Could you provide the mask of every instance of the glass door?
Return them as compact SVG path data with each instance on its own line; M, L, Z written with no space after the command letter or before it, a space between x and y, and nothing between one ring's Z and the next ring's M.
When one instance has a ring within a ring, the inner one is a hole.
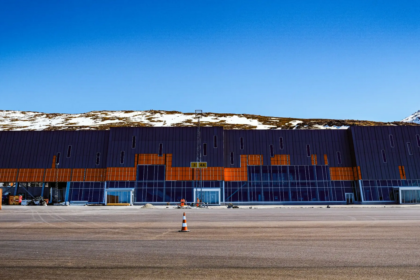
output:
M201 188L196 188L194 191L194 201L197 201L197 198L201 200L203 203L213 205L220 205L220 189L218 188L205 188L199 189Z
M113 205L119 205L117 204L124 205L132 205L133 201L133 190L129 189L130 190L114 189L108 189L106 193L106 204Z

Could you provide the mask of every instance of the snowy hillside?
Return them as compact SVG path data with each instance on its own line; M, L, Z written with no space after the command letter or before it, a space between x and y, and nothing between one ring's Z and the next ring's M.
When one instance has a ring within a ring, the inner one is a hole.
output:
M406 118L402 120L402 122L413 123L420 124L420 110L418 111Z
M151 127L155 126L170 127L183 127L196 126L196 121L194 113L183 113L175 111L95 111L79 114L46 113L23 111L6 111L0 111L0 131L37 130L106 130L112 127ZM230 114L204 113L201 121L203 126L221 126L227 129L346 129L351 125L371 126L382 125L414 125L409 123L384 123L367 121L347 120L313 119L303 119L276 117L269 117L256 115L242 114Z

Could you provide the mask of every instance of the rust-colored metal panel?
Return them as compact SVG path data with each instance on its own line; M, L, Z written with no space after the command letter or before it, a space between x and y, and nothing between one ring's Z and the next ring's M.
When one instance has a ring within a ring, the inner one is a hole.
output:
M15 182L17 178L17 169L0 169L0 182Z
M248 165L263 165L263 155L248 155Z
M209 168L205 168L197 169L193 170L194 176L194 180L213 181L222 181L223 179L223 167L207 167Z
M247 168L248 159L247 155L241 155L241 164L239 168L224 168L224 180L227 181L248 181Z
M355 180L354 172L352 167L331 167L330 170L331 180L334 181L351 181Z
M18 180L16 181L21 182L43 182L44 179L45 169L35 169L29 168L31 169L19 169Z
M317 165L318 163L317 159L317 155L313 154L311 156L311 164L313 165Z
M290 155L276 155L272 158L271 159L271 165L275 166L280 165L290 165Z
M158 154L138 154L137 157L137 164L142 165L164 165L165 163L165 155L163 155L159 157Z
M106 169L106 175L107 181L135 181L136 179L136 168L134 167L111 167Z
M71 181L75 182L76 181L80 182L83 181L84 181L85 173L85 169L73 169L72 172L72 176Z
M56 165L56 156L54 155L53 157L52 164L51 168L54 169L55 169Z
M106 169L98 168L100 169L89 168L87 169L86 170L85 181L104 182L106 179Z
M46 169L45 176L45 182L66 182L70 181L71 177L71 169L61 169L57 168L59 169Z
M400 177L402 180L406 180L406 176L405 167L403 166L399 166L399 169Z

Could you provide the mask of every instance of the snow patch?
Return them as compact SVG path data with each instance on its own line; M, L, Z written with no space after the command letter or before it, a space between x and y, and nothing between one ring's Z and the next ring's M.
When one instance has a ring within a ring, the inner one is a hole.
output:
M420 124L420 110L416 112L406 118L402 120L402 122L413 123Z

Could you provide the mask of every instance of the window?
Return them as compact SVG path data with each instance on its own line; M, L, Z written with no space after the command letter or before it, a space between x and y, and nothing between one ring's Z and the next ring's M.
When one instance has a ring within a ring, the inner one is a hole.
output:
M390 144L391 148L394 148L394 139L392 134L390 134L389 137Z
M136 146L136 138L134 135L132 138L132 148L134 149Z
M307 145L307 156L310 157L311 156L310 145Z
M244 142L242 136L240 139L240 146L243 151L244 148Z
M231 165L235 164L234 163L234 154L235 153L231 152L230 159Z
M283 141L283 137L280 137L279 141L280 145L280 149L283 149L284 148Z
M100 153L97 153L96 156L96 165L99 165L100 163Z
M420 146L420 135L416 135L417 140L417 144L419 148Z
M274 157L274 154L273 145L270 145L270 153L271 157Z
M217 137L215 134L214 139L214 148L217 148Z
M340 164L342 164L341 153L339 152L337 152L337 157L339 165Z
M407 148L409 155L412 155L411 144L410 142L407 142Z
M124 162L124 151L122 151L120 157L120 164L123 164Z
M67 153L67 157L68 159L71 155L71 151L72 147L70 144L68 147Z
M159 145L159 151L158 155L160 158L163 154L163 145L161 142Z
M387 162L386 155L384 150L381 150L382 154L382 158L384 163L386 163Z
M207 145L205 142L203 145L203 155L206 156L207 154Z
M60 163L60 159L61 153L57 153L56 158L56 164L59 164Z

